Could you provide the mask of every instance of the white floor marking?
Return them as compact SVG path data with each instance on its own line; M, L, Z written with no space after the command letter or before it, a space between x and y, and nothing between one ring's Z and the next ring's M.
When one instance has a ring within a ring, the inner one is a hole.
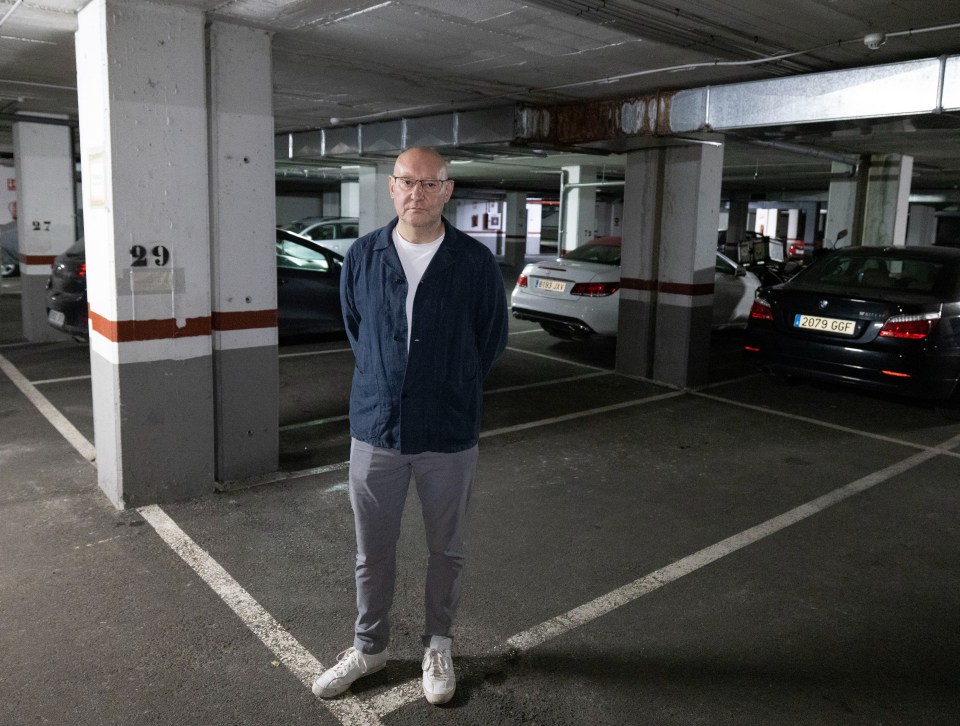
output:
M249 479L238 482L224 482L224 490L231 491L287 481L349 468L349 461L344 461L303 470L290 472L280 471Z
M960 443L959 435L936 447L916 454L844 486L666 566L579 607L511 637L507 642L509 647L522 651L539 645L595 619L726 556L818 513L836 504L920 465Z
M276 657L301 683L310 688L314 679L325 670L321 663L286 630L221 566L201 548L158 506L150 505L136 509L169 546L231 608L248 629L252 631ZM381 723L376 714L352 695L347 694L336 699L319 701L345 726L373 726Z
M303 357L321 355L344 353L352 353L352 349L348 347L349 348L334 349L293 353L280 354L278 357L281 359L288 358Z
M703 549L554 618L507 638L506 647L493 652L527 651L599 618L622 606L634 601L708 565L890 479L906 472L960 444L960 434L936 447L932 447L855 481ZM417 691L418 681L410 680L367 701L382 717L420 697Z
M724 398L689 390L678 390L558 417L482 432L481 438L560 422L689 394L724 403L910 447L919 448L920 452L701 550L543 623L516 634L506 641L506 650L526 651L593 621L616 609L746 547L941 455L958 456L951 449L960 444L960 434L935 447L917 444ZM231 575L201 548L158 506L150 505L137 510L153 527L165 542L213 589L244 623L305 686L310 687L314 678L323 671L323 665L250 596ZM362 702L349 693L337 699L320 701L345 726L383 726L380 718L421 697L419 679L406 682ZM0 355L0 369L82 454L84 444L93 452L93 447L8 360ZM271 475L265 481L279 481L348 468L348 461L296 472ZM343 483L328 487L325 491L339 491ZM612 371L596 368L604 374Z
M601 370L596 372L520 385L499 388L484 391L484 395L516 391L591 378L606 375L613 375L612 371ZM349 415L342 415L280 426L279 431L287 431L301 429L349 420Z
M493 394L497 394L553 385L563 383L592 378L607 375L613 375L613 371L597 371L591 373L555 379L541 381L534 383L503 387L484 391L484 395Z
M608 369L588 364L572 361L562 358L541 353L526 350L509 346L507 346L506 350L523 354L547 359L553 361L580 367L589 368L595 370L611 373L615 372L611 369Z
M319 419L293 424L284 425L279 427L279 431L285 431L294 430L327 424L349 420L349 415L340 415L342 416L337 416Z
M604 413L625 408L633 407L684 395L687 391L679 390L623 402L540 420L484 431L480 435L480 439L553 424Z
M93 444L89 441L39 391L4 357L0 355L0 368L20 391L25 395L56 430L88 461L94 461L96 457L96 450Z
M511 336L538 333L546 333L543 329L538 328L538 329L523 330L519 331L514 331L507 334Z
M749 404L718 396L702 393L698 391L690 391L691 395L697 396L722 403L729 404L746 409L777 416L864 437L922 450L934 450L939 448L849 427L795 414L785 412L765 407ZM939 451L944 455L960 458L960 453L949 451Z
M66 377L60 378L48 379L32 381L31 383L35 386L51 384L65 382L69 382L81 380L87 380L91 379L91 375L84 375L80 376Z

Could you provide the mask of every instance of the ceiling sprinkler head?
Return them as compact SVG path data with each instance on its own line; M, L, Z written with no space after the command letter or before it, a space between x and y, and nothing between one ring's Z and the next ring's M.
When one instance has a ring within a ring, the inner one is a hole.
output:
M865 35L863 41L866 47L872 50L876 50L885 44L886 38L884 33L876 32Z

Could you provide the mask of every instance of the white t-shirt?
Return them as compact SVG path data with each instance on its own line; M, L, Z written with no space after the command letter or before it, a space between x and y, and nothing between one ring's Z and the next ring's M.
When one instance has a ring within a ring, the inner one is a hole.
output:
M443 240L444 235L428 243L416 244L407 241L398 233L396 226L393 231L393 238L408 284L408 290L405 305L408 328L407 333L407 348L409 352L413 322L413 309L417 288L424 273L433 257Z

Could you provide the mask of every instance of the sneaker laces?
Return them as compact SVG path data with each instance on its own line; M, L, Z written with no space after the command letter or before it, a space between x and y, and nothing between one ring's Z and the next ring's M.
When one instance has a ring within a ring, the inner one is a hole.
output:
M452 665L449 654L444 651L436 649L429 649L424 658L423 670L429 674L431 678L443 679L447 678Z
M356 665L363 673L367 670L365 661L355 647L351 647L338 654L337 658L338 662L332 668L336 677L342 677L346 675L350 669Z

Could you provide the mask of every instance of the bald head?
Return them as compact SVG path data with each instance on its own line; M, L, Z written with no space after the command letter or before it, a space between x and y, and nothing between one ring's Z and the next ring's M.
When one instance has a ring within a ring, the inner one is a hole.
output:
M446 160L434 149L427 147L411 147L402 152L396 159L394 169L394 175L399 176L403 175L402 169L409 168L415 166L427 165L438 170L437 175L430 178L443 179L447 178L447 169Z
M442 213L444 206L452 196L454 184L452 180L448 180L446 163L443 157L433 149L422 147L412 147L401 153L396 159L393 174L389 181L389 189L399 220L397 230L405 240L416 244L430 242L443 234ZM425 181L444 181L441 185L432 184L426 190L423 185Z

